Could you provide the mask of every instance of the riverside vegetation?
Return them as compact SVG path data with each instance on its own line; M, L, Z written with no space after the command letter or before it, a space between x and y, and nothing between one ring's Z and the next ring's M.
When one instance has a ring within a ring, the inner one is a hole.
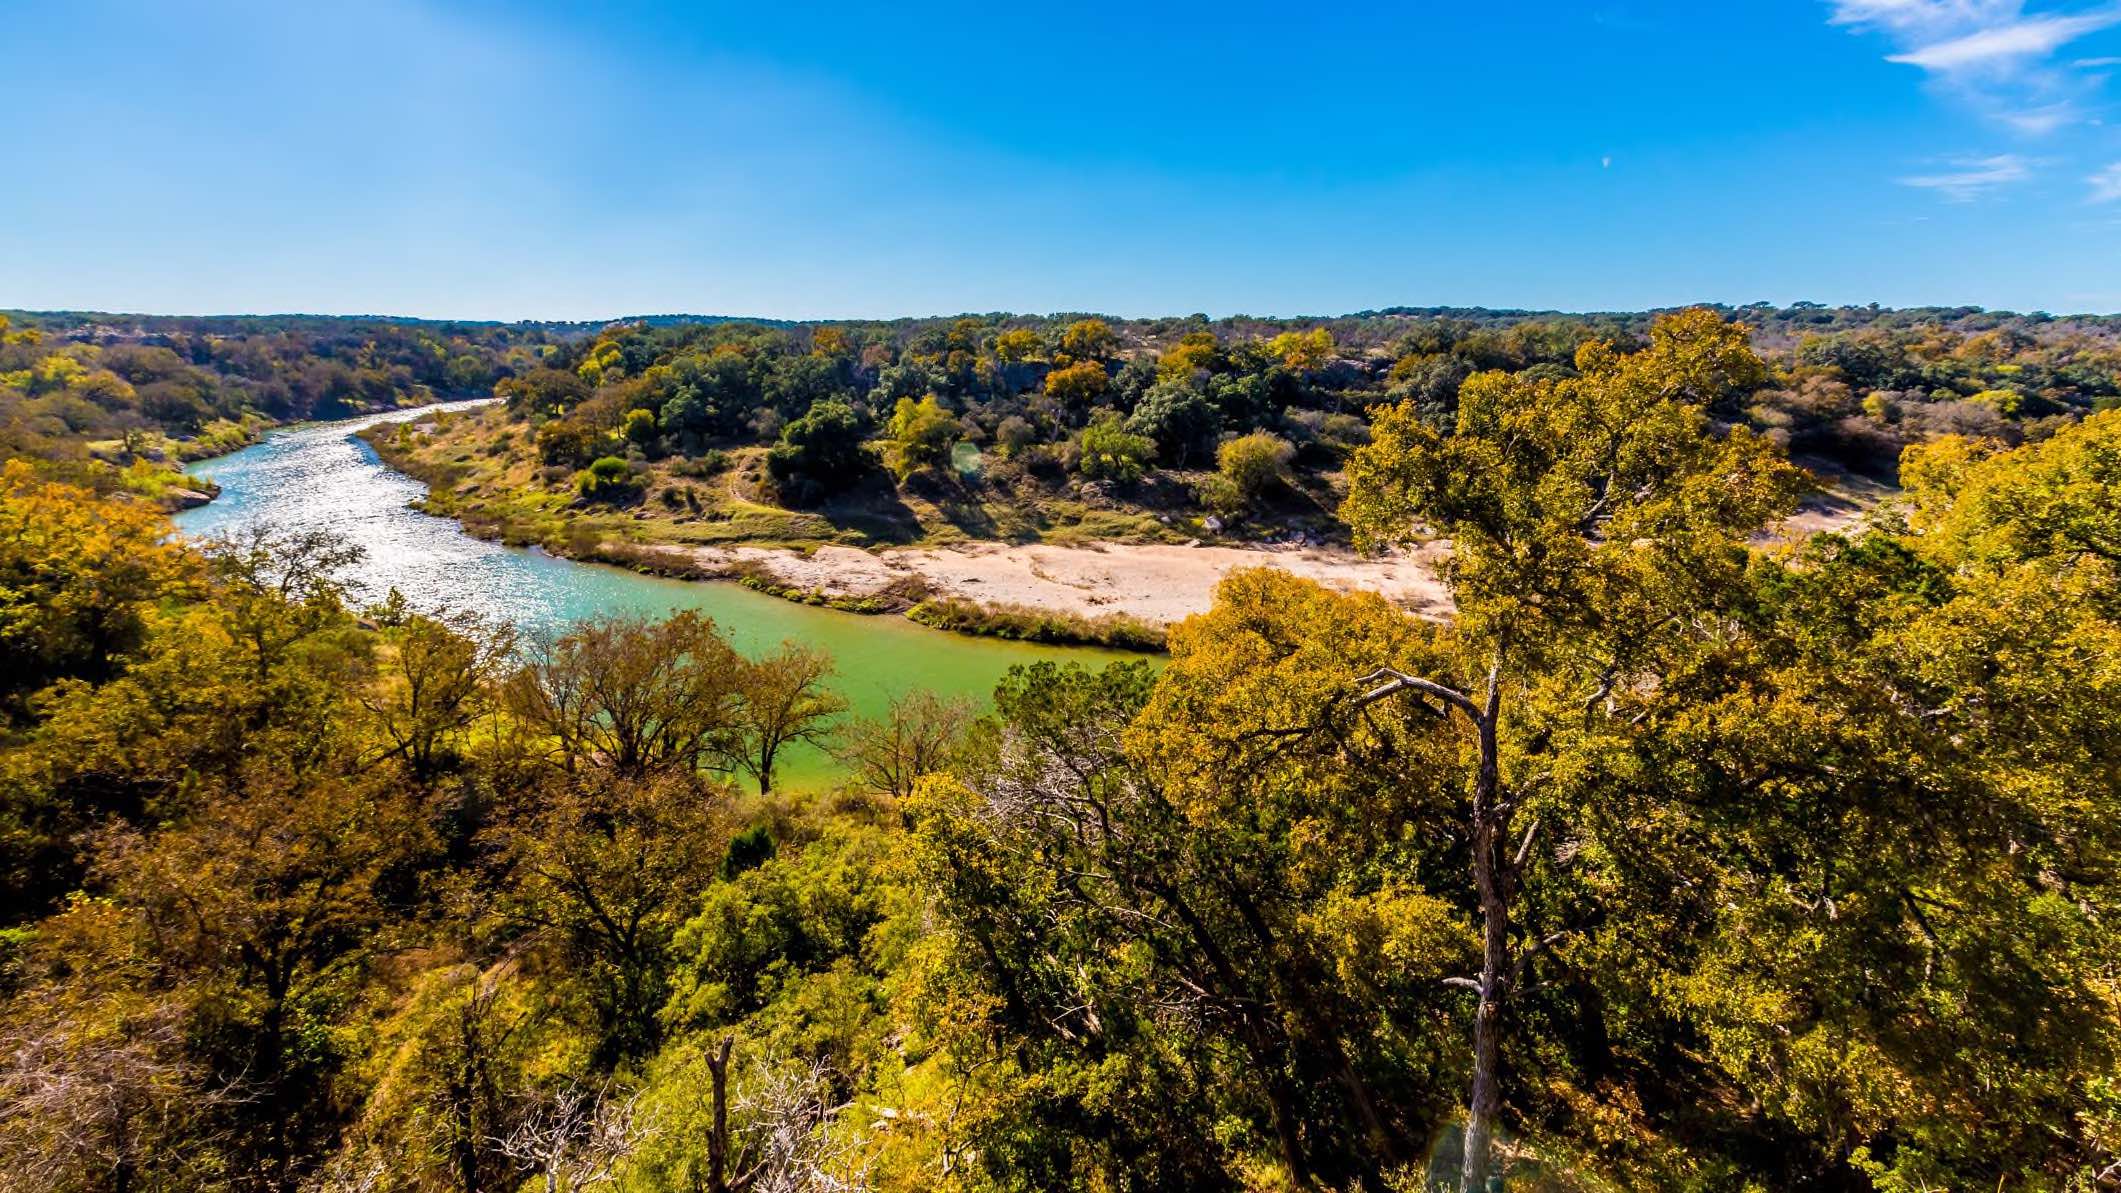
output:
M1855 529L1765 550L1754 542L1802 487L1769 411L1786 380L1736 325L1700 312L1572 345L1565 366L1469 372L1443 413L1414 393L1372 403L1331 484L1352 539L1367 548L1444 535L1456 617L1442 625L1265 569L1232 575L1211 611L1172 629L1168 665L1019 668L989 711L921 696L848 724L824 659L798 648L746 658L703 618L592 621L542 642L439 609L348 608L345 548L300 530L192 546L94 457L53 434L0 475L0 1149L7 1186L44 1190L1491 1189L2095 1190L2121 1170L2116 846L2121 843L2121 414L2052 394L1905 448L1900 497ZM800 792L773 781L784 743L829 738L846 758L841 782Z

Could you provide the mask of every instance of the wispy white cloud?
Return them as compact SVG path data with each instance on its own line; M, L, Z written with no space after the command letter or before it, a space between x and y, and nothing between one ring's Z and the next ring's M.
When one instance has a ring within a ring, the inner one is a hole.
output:
M1997 118L2007 125L2023 133L2034 136L2041 136L2076 121L2081 114L2075 105L2064 101L2042 106L1998 113Z
M1997 24L2015 18L2023 9L2023 0L1832 0L1833 23L1870 26L1914 37L1935 37L1972 27Z
M2088 34L2121 22L2121 12L2109 11L2073 16L2054 16L2020 19L1983 27L1966 34L1938 41L1889 57L1889 61L1917 66L1930 71L1944 73L1984 69L2008 68L2012 64L2051 55L2055 50Z
M1999 188L2023 181L2031 175L2031 163L2018 155L2003 154L1982 158L1961 158L1945 163L1948 168L1939 172L1903 177L1898 180L1902 185L1934 191L1954 201L1965 202L1979 198Z
M2107 203L2121 200L2121 161L2107 166L2090 176L2087 180L2091 187L2090 201L2094 203Z
M1833 23L1883 35L1894 48L1886 60L1919 68L1941 87L1965 101L1989 118L2027 135L2041 136L2086 118L2085 107L2096 98L2103 79L2060 68L2053 59L2063 47L2121 23L2121 0L2111 0L2097 7L2028 13L2025 0L1830 0ZM2070 65L2080 68L2103 62L2087 57Z

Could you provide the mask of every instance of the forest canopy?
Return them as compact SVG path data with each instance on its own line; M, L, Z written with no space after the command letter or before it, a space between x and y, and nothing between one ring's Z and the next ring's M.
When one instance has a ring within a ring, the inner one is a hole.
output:
M2121 430L2103 321L1802 309L1626 318L1403 311L1324 321L952 320L860 325L632 324L602 328L149 322L151 346L51 316L15 322L0 357L8 445L0 501L0 1182L51 1191L1490 1189L2096 1190L2121 1170L2121 942L2115 930L2121 814ZM491 391L571 476L633 484L633 452L690 460L745 444L820 501L854 461L919 485L950 436L980 432L1119 486L1171 467L1221 479L1235 511L1303 486L1331 426L1338 515L1366 549L1442 535L1456 616L1442 623L1264 568L1231 574L1211 610L1173 629L1167 662L1017 668L983 707L916 695L869 719L849 717L832 660L799 644L747 655L707 618L601 618L541 640L465 613L355 597L359 552L314 529L184 541L122 456L199 442L209 424L150 416L142 393L175 384L217 419L270 421ZM1892 456L1905 492L1856 526L1772 545L1762 535L1798 498L1798 410L1825 439ZM835 750L837 780L783 782L788 749ZM382 377L340 400L284 376ZM160 440L108 443L130 411Z

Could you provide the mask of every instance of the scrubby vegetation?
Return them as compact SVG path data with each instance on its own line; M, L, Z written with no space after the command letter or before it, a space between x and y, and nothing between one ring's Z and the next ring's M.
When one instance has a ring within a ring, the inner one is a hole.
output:
M281 317L258 319L198 319L58 314L0 314L0 455L39 460L74 481L104 492L121 489L176 505L175 491L189 488L173 471L176 464L233 450L254 440L260 429L283 422L330 418L451 398L487 396L498 378L533 364L547 337L544 331L475 325Z
M980 539L1344 539L1332 511L1345 494L1344 470L1378 408L1408 402L1430 426L1449 427L1468 381L1489 372L1552 382L1580 377L1579 349L1597 342L1625 351L1649 344L1652 316L1401 310L1330 319L1289 320L986 316L849 324L625 323L570 337L500 385L507 411L424 437L401 431L379 445L407 468L448 480L437 507L511 538L567 549L570 524L587 523L602 535L652 542L882 544ZM2110 319L2004 315L1968 310L1889 311L1796 306L1679 315L1689 337L1739 322L1759 361L1698 399L1717 421L1752 427L1822 473L1892 479L1902 449L1947 433L2025 443L2121 399L2121 326ZM621 485L581 478L602 459L628 463Z
M911 606L906 616L926 626L961 633L1033 642L1095 645L1153 652L1164 648L1165 636L1161 629L1121 615L1111 614L1093 618L1061 612L1019 606L990 604L945 597L931 597Z
M1751 543L1800 487L1776 437L1719 419L1772 374L1729 324L1687 316L1653 327L1642 345L1577 345L1566 370L1472 374L1442 421L1414 394L1378 409L1346 466L1344 517L1365 545L1447 534L1456 619L1441 625L1264 569L1231 576L1212 611L1172 631L1169 666L1023 667L1001 684L991 711L913 696L874 721L845 723L831 660L797 646L746 658L702 617L588 622L546 642L445 610L350 609L341 579L357 555L314 532L186 545L145 499L73 483L71 458L13 457L0 475L0 1160L9 1187L71 1190L1402 1189L1920 1189L2093 1190L2121 1164L2121 942L2115 930L2121 821L2121 410L1909 448L1904 502L1860 530L1766 553ZM836 785L794 792L774 781L789 742L832 742L846 767ZM1282 467L1283 449L1259 439L1224 460L1233 487ZM584 396L628 367L623 347L585 350ZM1103 346L1112 327L1065 329L1078 350ZM1281 343L1308 364L1324 349L1307 331Z

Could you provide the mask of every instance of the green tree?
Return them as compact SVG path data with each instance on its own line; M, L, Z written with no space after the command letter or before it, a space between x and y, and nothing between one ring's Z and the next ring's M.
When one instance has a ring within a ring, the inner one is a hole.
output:
M713 873L725 847L724 794L671 771L641 778L591 770L578 776L557 777L531 791L487 833L505 868L499 896L501 914L519 925L550 934L597 1014L591 1063L601 1069L652 1055L663 1036L658 1014L667 998L673 936Z
M1229 576L1212 611L1173 630L1171 663L1159 679L1137 664L1094 673L1045 665L1014 671L997 694L998 726L956 780L930 779L911 801L922 865L956 941L955 954L991 1010L975 1024L974 1056L994 1056L1004 1087L1021 1088L981 1130L984 1160L1003 1179L1046 1188L1139 1180L1157 1187L1219 1187L1277 1160L1288 1184L1333 1187L1373 1183L1411 1161L1456 1092L1447 1035L1454 995L1444 981L1477 956L1477 940L1460 908L1422 889L1445 880L1455 852L1447 835L1405 831L1437 807L1462 769L1453 740L1413 707L1383 707L1323 734L1297 733L1345 688L1348 659L1389 660L1411 669L1436 657L1430 631L1372 595L1342 596L1276 571ZM1012 1062L1041 1077L1015 1078Z
M1218 471L1246 504L1256 505L1289 482L1289 465L1295 454L1294 447L1287 440L1268 432L1255 432L1224 442L1217 450Z
M961 434L956 418L941 406L932 392L917 401L903 397L899 399L887 430L887 457L895 474L901 481L924 468L940 468L948 464L951 449Z
M290 1192L329 1134L335 1080L346 1059L334 1041L347 1006L346 992L377 945L387 916L385 877L422 847L422 827L409 800L386 785L301 776L261 759L234 788L214 795L201 814L148 838L118 838L101 863L115 883L121 905L139 909L163 964L180 979L193 1033L218 1078L250 1094L231 1105L240 1186Z
M1483 936L1479 976L1470 982L1477 1003L1460 1188L1482 1190L1491 1169L1492 1135L1503 1104L1502 1045L1526 970L1549 934L1523 923L1538 829L1596 792L1575 791L1555 806L1559 775L1583 768L1570 747L1596 730L1624 734L1621 693L1652 686L1700 645L1693 628L1739 599L1748 559L1745 539L1793 503L1797 475L1766 442L1741 429L1719 435L1709 424L1703 403L1742 387L1761 369L1739 330L1718 333L1698 311L1661 322L1649 350L1626 357L1592 344L1577 354L1578 379L1533 381L1498 373L1475 375L1461 390L1455 435L1440 435L1410 402L1383 409L1350 464L1345 515L1365 548L1411 542L1421 526L1454 542L1445 572L1456 606L1452 666L1421 673L1383 666L1362 677L1356 704L1411 699L1465 725L1470 778L1460 809Z
M848 727L838 757L871 793L902 800L910 797L921 778L947 770L959 761L966 747L974 715L968 701L942 698L931 692L921 691L895 698L882 718L857 720Z
M433 777L455 750L461 734L488 713L516 644L513 629L469 616L412 616L390 628L378 676L357 697L370 714L383 757L401 760L411 777L422 781Z
M866 425L853 408L842 401L821 402L783 429L778 444L767 453L766 465L773 487L781 499L796 504L808 504L848 488L866 476L874 466L865 446Z
M664 772L690 774L711 768L733 753L738 739L744 660L730 647L711 619L686 609L660 621L609 617L579 624L557 638L534 644L529 659L507 681L500 695L507 712L528 735L528 748L555 768L569 773L602 767L632 777Z
M1173 466L1183 468L1212 452L1214 443L1223 426L1223 415L1202 391L1189 380L1162 380L1147 390L1128 419L1126 427L1129 432L1154 440L1159 457L1171 462Z
M732 754L740 769L754 777L762 795L771 792L774 775L786 748L797 743L822 745L847 702L824 686L835 668L829 653L787 641L776 651L743 665L738 682L740 701L738 711L741 747Z
M1128 432L1116 412L1103 410L1080 434L1078 471L1086 478L1128 484L1139 479L1155 453L1154 443L1146 437Z

